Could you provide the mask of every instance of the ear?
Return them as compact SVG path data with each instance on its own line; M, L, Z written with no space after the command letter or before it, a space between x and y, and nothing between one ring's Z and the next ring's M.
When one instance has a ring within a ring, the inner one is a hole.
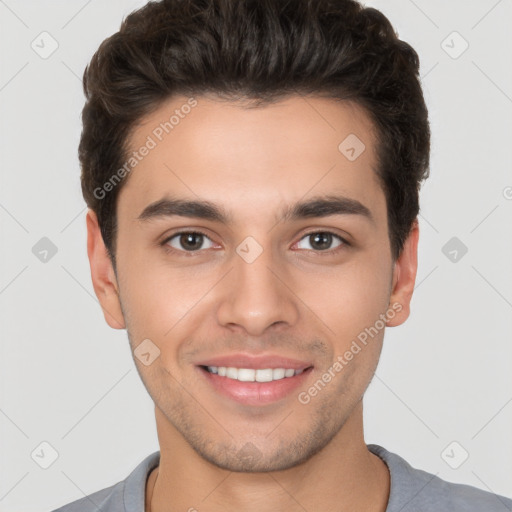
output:
M417 269L417 249L419 237L419 227L417 217L413 223L411 230L404 244L403 250L394 265L392 284L392 289L390 297L390 305L396 312L395 316L387 321L387 326L390 327L401 325L409 317L410 311L410 303L414 289Z
M91 271L91 276L95 293L99 301L103 311L105 319L109 326L115 329L125 329L125 324L118 293L119 291L117 281L113 267L102 237L98 222L97 216L93 210L89 209L86 217L87 231L87 248Z

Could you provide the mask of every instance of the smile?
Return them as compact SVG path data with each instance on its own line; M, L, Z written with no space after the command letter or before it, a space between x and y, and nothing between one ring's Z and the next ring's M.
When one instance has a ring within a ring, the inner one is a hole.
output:
M208 372L230 379L246 382L268 382L275 381L301 374L305 370L295 370L291 368L271 368L257 369L215 366L207 366L206 368Z
M313 366L299 369L287 368L243 368L206 365L199 365L197 368L213 392L241 404L251 406L262 406L277 402L297 393L299 388L303 386L313 370Z

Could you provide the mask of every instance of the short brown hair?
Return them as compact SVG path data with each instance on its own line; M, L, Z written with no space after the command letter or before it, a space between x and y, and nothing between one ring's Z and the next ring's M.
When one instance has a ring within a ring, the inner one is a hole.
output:
M420 85L418 55L410 45L399 39L388 19L379 10L364 7L355 0L164 0L150 2L124 19L118 32L103 41L84 71L83 84L86 101L82 114L83 128L79 148L82 192L87 205L97 214L102 236L115 268L116 200L125 179L105 195L96 193L126 161L128 139L137 122L175 95L214 94L227 99L252 99L258 106L294 94L310 94L342 100L352 100L365 109L377 130L378 176L386 197L391 249L394 260L399 256L419 209L419 190L421 181L429 176L430 132L427 110Z

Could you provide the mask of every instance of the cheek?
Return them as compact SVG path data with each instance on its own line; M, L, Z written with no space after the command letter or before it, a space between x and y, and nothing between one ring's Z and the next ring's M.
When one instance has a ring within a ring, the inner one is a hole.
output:
M172 268L168 265L153 261L147 258L139 258L125 259L120 267L121 283L121 298L127 326L135 344L149 337L160 349L163 357L166 353L174 351L170 347L177 347L177 341L187 336L191 326L197 328L198 316L202 310L202 305L209 290L213 288L217 279L217 275L207 274L198 275L190 270Z
M118 262L122 301L127 323L135 345L147 338L154 340L164 353L175 340L186 338L190 335L190 328L196 329L199 321L216 309L223 298L211 292L222 273L217 267L194 269L193 265L175 269L161 257L149 258L147 251L138 250L127 240L119 241ZM386 311L389 297L390 263L382 255L382 251L373 248L353 255L351 259L339 265L334 265L319 272L311 273L295 269L289 273L290 286L295 292L289 295L288 300L295 302L302 315L300 322L309 327L316 324L319 331L332 340L336 350L340 350L365 328L374 324L379 314Z
M366 261L361 258L335 268L331 272L319 275L303 284L302 289L298 294L304 302L317 316L314 322L321 320L321 324L328 327L326 334L336 339L337 350L350 343L364 329L373 325L380 315L388 309L390 270L381 259L368 257Z

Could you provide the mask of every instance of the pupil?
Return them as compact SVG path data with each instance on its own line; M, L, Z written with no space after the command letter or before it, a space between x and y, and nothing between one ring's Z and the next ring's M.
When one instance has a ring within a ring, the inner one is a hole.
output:
M181 235L180 241L183 248L187 250L193 250L201 247L202 243L202 235L199 233L188 233ZM196 243L194 245L194 238L196 239Z
M312 244L313 248L315 245L320 249L325 249L329 247L331 243L332 239L332 235L329 233L316 233L310 236L310 241L311 239L313 240Z

